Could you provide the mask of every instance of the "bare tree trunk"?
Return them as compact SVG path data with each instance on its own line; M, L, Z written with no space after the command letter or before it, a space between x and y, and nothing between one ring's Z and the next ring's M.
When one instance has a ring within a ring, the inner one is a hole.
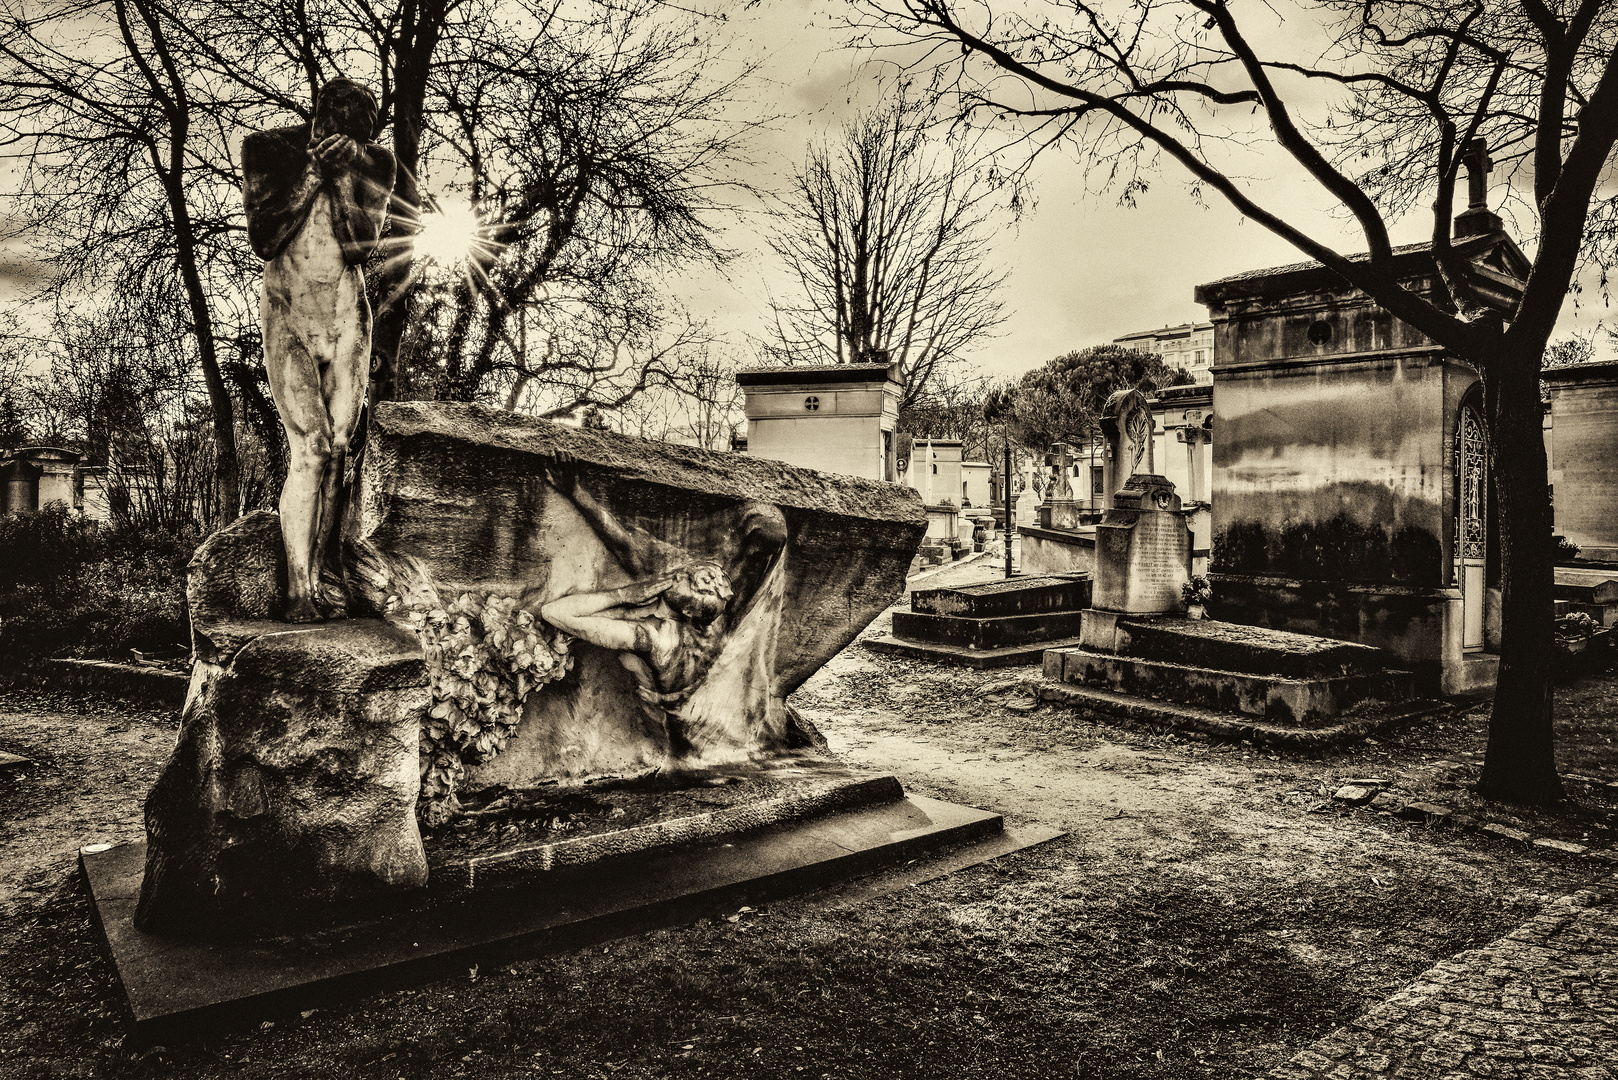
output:
M192 313L200 363L211 406L213 431L218 450L217 465L220 496L225 516L224 525L234 520L241 512L238 451L235 434L233 402L225 383L218 360L211 314L205 288L198 268L192 230L182 192L171 192L170 199L176 218L179 265ZM170 186L176 186L178 182L171 177Z
M214 434L218 450L218 486L227 522L240 514L239 465L235 435L233 406L218 362L211 312L197 257L196 237L187 200L185 168L191 109L185 81L171 51L157 11L143 0L134 0L135 10L147 29L158 68L154 68L142 50L131 25L125 0L116 0L115 10L126 51L161 105L168 125L168 161L164 161L156 140L147 143L155 173L162 185L174 228L178 268L187 295L200 362L210 401Z
M393 147L397 167L388 242L383 247L385 257L377 273L376 290L378 301L373 321L371 403L392 400L397 394L399 357L413 286L413 237L418 230L422 201L417 182L427 86L433 54L441 36L449 4L444 0L424 0L419 4L406 4L403 24L395 41L393 120Z
M1498 508L1502 582L1502 633L1499 670L1485 761L1477 789L1485 797L1516 802L1543 802L1561 799L1564 793L1555 763L1552 694L1554 681L1553 528L1539 400L1539 356L1506 355L1486 367L1485 396L1491 434L1489 456Z

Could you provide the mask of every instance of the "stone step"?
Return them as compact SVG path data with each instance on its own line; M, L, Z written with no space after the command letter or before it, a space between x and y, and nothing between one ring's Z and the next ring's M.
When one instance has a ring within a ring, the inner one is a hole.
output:
M1084 718L1160 731L1169 730L1260 746L1312 750L1345 745L1438 716L1453 716L1456 710L1443 700L1421 699L1393 705L1370 705L1357 709L1328 726L1306 728L1275 723L1238 713L1229 713L1195 706L1145 699L1096 687L1054 682L1048 679L1040 681L1036 691L1040 701L1065 706Z
M933 661L982 670L1018 666L1036 666L1042 663L1044 653L1051 648L1077 647L1080 643L1077 637L992 649L975 649L959 646L915 641L888 636L860 639L860 644L871 651Z
M1120 655L1210 669L1296 679L1326 678L1379 672L1395 663L1392 656L1380 649L1351 642L1215 620L1195 620L1172 616L1152 618L1118 618L1115 652Z
M912 594L912 611L921 614L978 619L1030 615L1061 611L1079 611L1091 605L1092 580L1087 576L1046 576L1002 581L966 587L917 590Z
M1367 702L1401 703L1416 697L1416 678L1413 672L1388 669L1367 673L1299 679L1190 666L1162 661L1089 652L1081 649L1047 650L1044 668L1045 677L1068 683L1102 687L1118 693L1164 700L1226 712L1258 716L1278 724L1312 727L1334 724L1341 715Z
M974 618L895 611L893 618L893 635L904 639L983 650L1009 647L1073 637L1080 633L1082 613L1077 610L987 618Z
M79 864L124 997L124 1011L138 1045L188 1038L217 1027L259 1026L260 1021L357 996L448 979L472 968L568 951L652 929L682 925L885 871L895 876L935 867L969 865L1062 835L1038 826L1007 833L1001 815L915 795L673 848L641 852L544 873L512 887L468 891L452 883L434 884L388 904L358 905L320 924L318 932L242 940L206 941L158 936L133 929L132 916L146 854L145 843L118 845L100 852L82 849Z

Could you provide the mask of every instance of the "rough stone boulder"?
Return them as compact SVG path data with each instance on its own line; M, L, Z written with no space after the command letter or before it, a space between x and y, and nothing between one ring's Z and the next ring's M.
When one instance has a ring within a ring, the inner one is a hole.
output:
M419 887L428 871L416 819L420 719L429 699L421 651L414 636L377 619L362 619L302 627L253 617L278 606L273 553L280 541L276 516L256 513L208 539L193 559L189 586L198 656L175 750L146 801L147 863L136 923L146 930L226 935L285 924L322 905Z

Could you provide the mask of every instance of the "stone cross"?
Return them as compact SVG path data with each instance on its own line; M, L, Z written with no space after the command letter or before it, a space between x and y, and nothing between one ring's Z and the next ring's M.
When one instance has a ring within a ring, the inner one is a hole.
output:
M1487 175L1492 169L1492 161L1488 153L1487 141L1481 137L1469 140L1463 149L1462 160L1467 169L1468 179L1469 209L1482 209L1487 207Z
M1052 467L1054 471L1053 481L1048 492L1048 499L1073 499L1073 492L1071 483L1072 461L1071 447L1064 443L1056 443L1051 445L1049 453L1046 457L1046 464Z

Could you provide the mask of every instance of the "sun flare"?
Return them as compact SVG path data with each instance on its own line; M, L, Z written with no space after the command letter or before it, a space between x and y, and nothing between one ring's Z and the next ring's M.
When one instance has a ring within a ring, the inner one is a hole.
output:
M422 227L415 240L416 251L444 268L456 266L466 260L479 238L480 223L470 203L462 199L449 197L439 200L436 211L423 214Z

